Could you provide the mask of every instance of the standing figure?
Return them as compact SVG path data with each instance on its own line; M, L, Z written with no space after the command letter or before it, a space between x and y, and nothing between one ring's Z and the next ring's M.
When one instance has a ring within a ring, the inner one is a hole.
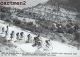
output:
M28 44L30 41L30 36L32 35L29 34L27 35L28 39Z
M46 46L47 47L49 48L50 44L50 40L45 40Z
M16 38L18 41L19 37L19 33L20 32L16 33Z
M6 29L5 34L5 38L8 34L8 31Z
M2 34L4 31L4 27L2 27Z
M7 28L6 26L8 32L9 28L7 25Z
M20 34L20 38L22 39L24 34L22 31Z
M12 31L10 35L11 41L14 36L14 31Z
M31 46L37 46L35 45L41 46L41 40L39 39L39 35L36 37L34 37L34 44Z

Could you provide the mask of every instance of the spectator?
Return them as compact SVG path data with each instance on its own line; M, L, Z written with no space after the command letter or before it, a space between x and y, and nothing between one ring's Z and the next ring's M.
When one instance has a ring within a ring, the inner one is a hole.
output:
M19 33L20 32L16 33L16 37L18 41L19 38Z
M12 31L10 35L11 41L14 36L14 31Z

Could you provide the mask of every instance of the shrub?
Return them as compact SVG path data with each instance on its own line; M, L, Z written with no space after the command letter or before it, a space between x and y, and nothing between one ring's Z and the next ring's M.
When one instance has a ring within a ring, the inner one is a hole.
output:
M14 19L13 22L14 24L19 25L20 25L21 21L16 19Z

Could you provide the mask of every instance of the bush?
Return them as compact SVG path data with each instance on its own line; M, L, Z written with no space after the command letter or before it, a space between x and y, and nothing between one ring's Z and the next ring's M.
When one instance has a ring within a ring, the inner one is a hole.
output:
M21 24L21 21L16 19L16 21L14 18L13 22L14 24L19 25Z
M8 19L4 20L7 22L11 22L12 21Z
M29 22L28 21L27 26L33 26L33 22Z

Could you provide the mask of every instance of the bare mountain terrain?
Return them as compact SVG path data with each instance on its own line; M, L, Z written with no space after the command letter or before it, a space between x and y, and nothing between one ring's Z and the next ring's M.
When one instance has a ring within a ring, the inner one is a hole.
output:
M62 5L63 7L63 5L68 7L75 8L78 10L80 9L79 5L80 7L80 0L49 0L47 3L53 6L54 4L55 6L57 2L58 5Z

